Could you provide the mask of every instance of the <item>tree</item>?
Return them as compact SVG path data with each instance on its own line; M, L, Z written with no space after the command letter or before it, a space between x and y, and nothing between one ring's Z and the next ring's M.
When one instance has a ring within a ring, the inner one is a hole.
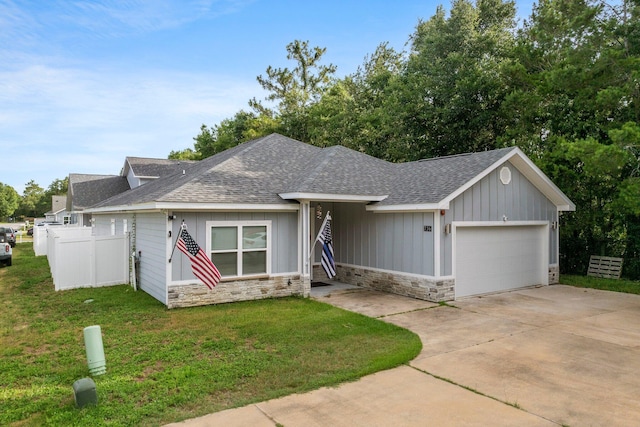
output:
M563 215L564 224L561 228L561 253L563 257L561 267L564 272L585 273L590 254L617 256L624 256L629 253L636 254L640 251L637 240L628 232L640 226L640 165L637 149L640 144L640 126L633 123L627 123L619 129L609 131L612 143L602 143L593 138L571 141L561 138L554 140L553 149L545 152L543 168L556 184L566 192L576 205L576 211ZM639 261L632 256L625 261L629 261L631 268L636 268Z
M503 70L510 65L514 42L513 31L515 27L515 7L513 1L491 0L477 0L474 5L468 0L454 0L448 18L442 6L438 8L435 15L427 21L420 22L411 38L412 50L403 76L404 80L395 97L396 109L401 115L403 126L401 136L413 159L496 148L496 140L504 132L506 125L502 104L508 93Z
M629 8L608 5L605 1L589 0L542 0L534 7L531 17L518 34L517 67L512 68L511 83L513 89L505 106L510 113L511 122L504 139L516 143L535 156L543 152L552 140L551 135L561 136L569 140L592 138L605 142L609 140L609 130L617 128L627 121L640 121L640 90L638 84L640 79L638 49L629 48L638 28L637 19L631 19ZM640 18L636 1L634 18ZM623 5L630 1L624 0Z
M43 214L52 209L51 208L52 196L57 195L66 195L68 191L68 177L61 179L55 179L48 187L45 191L39 202L36 206L36 210Z
M516 143L525 150L576 204L576 212L565 216L565 225L561 229L561 271L584 272L590 253L625 256L625 274L633 278L640 278L639 243L635 235L640 228L638 209L640 198L638 155L638 123L640 119L640 49L636 42L640 40L640 0L626 0L612 5L602 0L542 0L535 6L530 18L519 32L514 65L509 70L509 83L512 89L504 105L509 117L509 125L501 140L505 143Z
M264 114L260 115L242 110L235 114L233 118L225 119L213 127L201 126L201 132L194 139L194 147L196 152L200 158L206 158L235 146L243 142L270 134L277 130L278 126L277 122Z
M308 140L307 112L309 107L320 100L336 71L336 66L332 64L321 66L320 62L327 48L314 47L309 49L309 42L296 40L286 46L287 59L295 61L296 65L292 70L288 68L276 68L269 66L266 70L266 76L261 75L257 77L259 84L269 92L265 100L277 103L274 109L265 106L254 98L248 103L259 116L277 120L280 124L279 129L288 136L302 140Z
M372 55L365 57L364 62L355 73L336 82L327 89L321 99L309 109L310 125L309 129L310 141L316 145L323 146L340 144L380 158L395 160L391 148L394 142L393 133L396 129L395 116L389 109L387 103L393 80L397 78L402 68L403 54L397 52L385 43L381 43Z
M168 159L181 160L200 160L200 155L191 148L185 148L187 149L176 151L172 150L168 155Z
M23 196L20 202L18 211L21 216L37 217L41 216L49 209L43 210L39 210L38 207L44 197L44 191L33 179L27 183L23 193Z
M19 204L19 196L14 188L6 184L0 183L0 218L5 218L12 217L18 208Z

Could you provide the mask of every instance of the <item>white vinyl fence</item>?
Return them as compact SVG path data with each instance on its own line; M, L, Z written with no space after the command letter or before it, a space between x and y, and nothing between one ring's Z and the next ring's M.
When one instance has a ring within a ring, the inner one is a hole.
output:
M47 255L47 230L51 227L63 227L61 226L33 226L33 245L34 251L36 256L40 256Z
M129 283L129 262L128 255L129 245L128 234L113 236L93 236L91 227L49 227L45 230L46 238L46 251L56 291L84 287L96 287ZM34 249L36 245L34 228Z

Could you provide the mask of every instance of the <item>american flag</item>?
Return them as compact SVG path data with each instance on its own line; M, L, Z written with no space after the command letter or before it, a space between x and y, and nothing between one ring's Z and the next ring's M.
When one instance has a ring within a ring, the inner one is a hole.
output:
M219 283L221 276L218 270L211 260L190 235L186 229L182 229L176 246L186 255L190 258L192 270L195 276L204 282L205 285L210 289L212 289Z
M334 254L332 242L332 238L330 222L331 221L330 217L326 220L324 228L318 237L318 238L322 243L322 249L321 264L329 279L333 278L336 274L336 270L334 258Z

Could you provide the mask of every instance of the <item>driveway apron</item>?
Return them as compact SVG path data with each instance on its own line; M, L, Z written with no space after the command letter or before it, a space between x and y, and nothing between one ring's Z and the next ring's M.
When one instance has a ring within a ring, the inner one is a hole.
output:
M423 342L423 350L409 365L373 374L354 382L220 412L172 425L181 426L335 426L558 426L640 426L640 296L557 285L464 299L442 305L375 291L336 284L334 288L324 288L311 294L317 300L402 326L418 334Z

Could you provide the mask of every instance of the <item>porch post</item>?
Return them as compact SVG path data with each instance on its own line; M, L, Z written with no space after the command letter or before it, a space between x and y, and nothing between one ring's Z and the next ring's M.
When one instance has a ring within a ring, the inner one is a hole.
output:
M307 200L300 200L301 207L299 213L300 235L300 243L301 253L299 254L301 265L301 278L303 285L303 293L304 297L308 297L310 294L311 286L310 263L309 255L310 247L310 225L309 221L310 215L310 202Z
M441 234L442 232L441 215L439 210L433 212L433 216L434 242L434 276L439 278L441 274Z

